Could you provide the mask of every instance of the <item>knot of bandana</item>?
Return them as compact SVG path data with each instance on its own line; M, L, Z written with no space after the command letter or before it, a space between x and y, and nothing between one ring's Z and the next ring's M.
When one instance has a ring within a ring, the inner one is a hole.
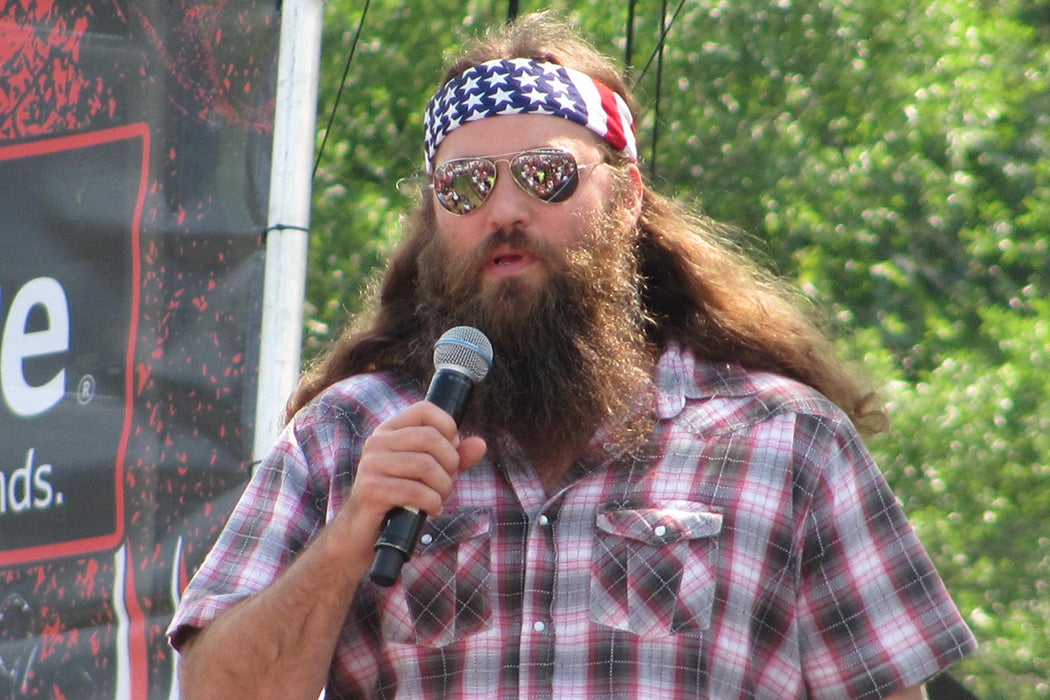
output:
M561 65L524 59L498 59L473 66L446 83L429 101L424 116L426 172L431 174L435 154L444 137L456 128L469 122L500 115L536 113L561 117L582 125L631 158L637 159L637 149L632 116L623 98L607 86L584 73Z

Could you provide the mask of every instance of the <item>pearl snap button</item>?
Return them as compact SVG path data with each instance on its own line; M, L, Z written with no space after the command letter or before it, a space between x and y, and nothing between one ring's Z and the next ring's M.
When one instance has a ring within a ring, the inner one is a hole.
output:
M536 621L533 626L534 631L539 632L543 632L546 628L546 624L542 621Z
M420 540L423 545L430 545L433 541L433 537L430 533L422 535Z
M667 528L663 525L659 525L654 528L654 532L656 536L662 537L667 533Z
M547 526L549 524L549 520L548 516L544 515L540 515L538 519L539 524L543 526Z

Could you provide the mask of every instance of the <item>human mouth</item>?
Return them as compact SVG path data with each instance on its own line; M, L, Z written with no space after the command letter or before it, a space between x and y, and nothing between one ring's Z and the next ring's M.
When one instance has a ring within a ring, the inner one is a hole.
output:
M494 251L489 258L489 270L498 276L507 276L517 274L523 271L537 260L532 254L516 249L502 247Z
M494 258L492 263L497 266L503 266L512 265L520 262L523 257L521 254L513 253L514 254L501 255Z

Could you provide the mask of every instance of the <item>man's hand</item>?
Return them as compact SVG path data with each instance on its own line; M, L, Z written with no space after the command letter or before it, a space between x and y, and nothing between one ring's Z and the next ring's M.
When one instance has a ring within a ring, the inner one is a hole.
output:
M395 507L411 507L432 516L439 514L452 490L455 478L481 458L487 449L484 440L473 436L460 439L454 420L445 411L426 401L421 401L381 425L366 439L348 502L337 517L348 519L347 529L368 541L370 550L379 534L388 512Z
M239 603L196 634L181 652L179 670L183 694L187 698L271 697L315 699L322 690L342 625L359 584L371 565L376 541L389 509L405 505L433 515L440 513L458 475L482 457L486 448L484 440L472 436L461 440L453 418L433 404L422 401L380 425L365 442L348 501L284 573L259 594Z

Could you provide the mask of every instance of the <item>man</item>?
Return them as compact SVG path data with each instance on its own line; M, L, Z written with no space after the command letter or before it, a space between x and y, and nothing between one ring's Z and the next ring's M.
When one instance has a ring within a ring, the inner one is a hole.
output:
M344 335L292 398L289 425L248 488L219 541L188 589L169 631L181 654L180 677L186 697L315 697L324 685L329 697L499 697L834 698L921 697L920 684L975 648L973 639L856 432L879 427L885 418L789 292L736 251L716 223L687 213L645 187L636 162L631 99L613 65L553 18L527 17L476 44L451 70L426 110L425 162L430 184L387 271L372 318ZM460 425L424 397L435 339L457 324L478 327L491 339L497 357ZM415 507L430 517L396 584L378 587L367 576L387 512L398 506Z

